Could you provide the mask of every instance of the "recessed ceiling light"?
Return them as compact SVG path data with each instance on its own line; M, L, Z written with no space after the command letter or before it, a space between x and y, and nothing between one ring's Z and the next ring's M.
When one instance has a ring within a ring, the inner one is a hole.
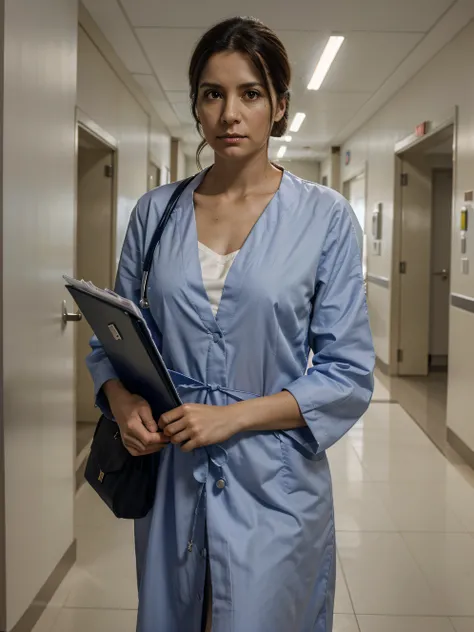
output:
M296 114L290 126L290 131L293 132L298 132L302 124L306 117L306 114L301 112Z
M319 90L345 38L342 36L331 36L316 67L315 71L311 80L307 86L308 90Z
M286 135L288 136L284 136L283 139L286 142L291 142L292 140L292 136L290 135Z
M287 146L283 145L282 145L279 150L277 154L278 159L279 158L283 158L284 154L285 155L287 148Z

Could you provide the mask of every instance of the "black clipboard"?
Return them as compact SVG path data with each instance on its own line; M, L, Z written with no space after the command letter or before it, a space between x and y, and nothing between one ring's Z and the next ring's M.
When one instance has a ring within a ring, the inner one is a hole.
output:
M70 285L65 285L101 344L117 375L127 390L144 398L150 405L155 421L164 413L181 405L181 401L163 360L154 343L145 322L137 316L97 296L92 295Z

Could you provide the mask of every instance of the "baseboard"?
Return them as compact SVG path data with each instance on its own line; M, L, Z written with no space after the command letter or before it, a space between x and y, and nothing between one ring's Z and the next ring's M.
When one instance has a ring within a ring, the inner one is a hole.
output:
M459 438L457 434L448 427L447 432L447 440L449 444L464 460L470 467L474 469L474 452L463 440Z
M377 355L376 360L376 366L384 375L389 376L389 365L382 361Z
M448 372L448 355L435 355L429 354L429 372Z
M40 618L58 588L76 561L77 549L75 539L40 590L30 606L19 621L14 627L11 632L31 632Z

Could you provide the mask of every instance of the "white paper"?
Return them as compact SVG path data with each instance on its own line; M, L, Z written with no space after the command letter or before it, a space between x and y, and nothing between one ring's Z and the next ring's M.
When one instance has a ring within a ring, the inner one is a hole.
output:
M132 301L127 299L108 289L103 289L99 288L89 281L75 279L66 275L62 275L67 284L92 296L100 298L115 306L120 308L136 316L145 322L141 311L137 305Z

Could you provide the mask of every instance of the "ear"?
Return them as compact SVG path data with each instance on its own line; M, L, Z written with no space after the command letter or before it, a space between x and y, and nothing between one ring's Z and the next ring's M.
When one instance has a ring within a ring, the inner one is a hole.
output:
M287 101L286 97L283 98L277 101L276 106L275 114L274 118L274 122L279 122L284 117L287 107Z

